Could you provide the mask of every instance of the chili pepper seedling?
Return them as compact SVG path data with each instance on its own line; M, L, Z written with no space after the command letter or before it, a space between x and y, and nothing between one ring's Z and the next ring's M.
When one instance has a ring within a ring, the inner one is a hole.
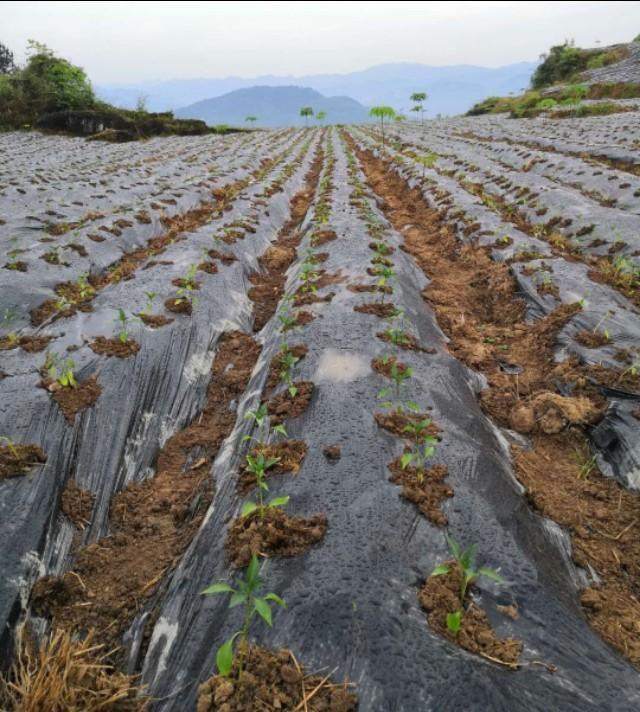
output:
M464 549L451 537L447 537L447 542L455 560L462 570L462 578L459 598L462 609L447 615L447 628L452 633L456 635L460 628L465 600L469 586L482 576L489 578L499 583L503 583L504 579L493 569L486 567L475 568L477 545L471 545ZM446 563L441 563L436 566L431 576L445 575L451 571L450 566Z
M255 476L258 493L258 502L249 501L244 504L241 510L241 516L246 517L255 512L258 512L258 517L262 520L267 509L286 506L290 500L288 496L274 498L265 504L264 496L268 493L269 489L266 479L266 471L272 467L280 461L280 457L268 457L261 451L255 456L247 455L246 460L247 466L247 470Z
M119 326L118 337L121 342L125 344L129 342L129 333L127 328L127 324L130 318L121 307L117 309L118 314L115 320Z
M216 663L220 676L229 677L233 669L234 657L234 643L238 637L244 645L239 646L237 660L237 676L241 679L252 623L257 613L269 626L273 625L271 603L281 607L286 607L285 601L274 593L268 593L263 596L257 595L262 586L262 581L259 575L259 564L256 555L254 554L237 589L226 583L222 582L215 583L202 591L202 595L231 594L229 609L242 605L244 608L242 628L231 636L218 650L216 656Z
M402 469L406 469L411 464L415 467L418 481L422 485L426 471L426 464L429 459L433 457L438 441L434 436L429 435L425 435L420 442L414 445L411 451L402 455L400 460ZM428 418L422 421L418 425L422 426L420 432L431 424L431 420ZM412 426L405 426L404 431L413 430L413 423Z
M58 355L47 351L45 363L45 368L49 376L52 380L57 381L62 387L75 387L78 385L74 374L75 363L72 358L63 359Z

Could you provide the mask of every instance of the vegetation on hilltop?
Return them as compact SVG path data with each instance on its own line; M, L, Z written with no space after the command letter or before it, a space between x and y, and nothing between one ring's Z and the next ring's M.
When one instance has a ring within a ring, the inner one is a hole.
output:
M176 119L171 112L151 113L144 110L143 101L137 110L124 110L99 101L96 97L85 70L58 56L44 44L29 39L27 51L28 57L24 66L16 67L11 50L0 43L0 130L12 130L32 127L77 133L115 141L132 140L154 135L173 134L201 134L216 130L197 120ZM225 132L227 128L220 127L218 131Z

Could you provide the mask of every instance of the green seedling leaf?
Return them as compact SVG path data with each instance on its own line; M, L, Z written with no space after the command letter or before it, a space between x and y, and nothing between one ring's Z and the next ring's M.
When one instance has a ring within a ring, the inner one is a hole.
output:
M234 589L228 584L220 582L213 584L202 591L201 594L209 594L230 593L234 593Z
M254 502L248 502L243 505L241 512L241 517L246 517L252 514L258 509L258 505Z
M254 606L256 611L263 619L270 626L272 626L272 614L271 609L267 601L262 598L254 598Z
M411 453L406 453L401 456L400 461L400 462L402 469L406 469L412 462L415 456Z
M462 614L460 610L452 613L447 614L447 627L450 632L455 635L460 631Z
M450 571L449 565L445 564L438 564L434 569L431 575L432 576L436 576L448 574Z
M238 634L236 634L224 643L218 650L216 656L216 664L219 674L224 677L228 677L231 672L233 664L233 645L235 638Z
M283 507L287 505L291 497L287 496L280 497L274 498L269 502L269 507Z

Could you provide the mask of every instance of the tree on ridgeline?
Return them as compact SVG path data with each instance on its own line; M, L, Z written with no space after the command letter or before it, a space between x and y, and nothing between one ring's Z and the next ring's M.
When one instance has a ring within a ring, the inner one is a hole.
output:
M308 127L308 119L309 117L314 115L314 111L313 111L312 107L306 106L307 107L302 107L300 110L300 116L305 118L305 126Z
M324 111L320 111L316 113L316 118L320 124L322 124L326 118L327 114L328 113Z
M370 109L369 115L374 118L378 119L380 122L383 150L385 146L384 123L385 119L392 120L396 114L395 110L390 106L375 106Z
M424 111L424 103L428 96L426 92L416 92L410 95L410 100L416 105L410 110L420 114L421 123L424 123L423 115Z
M257 120L258 117L254 115L249 115L245 117L245 122L247 122L253 125Z

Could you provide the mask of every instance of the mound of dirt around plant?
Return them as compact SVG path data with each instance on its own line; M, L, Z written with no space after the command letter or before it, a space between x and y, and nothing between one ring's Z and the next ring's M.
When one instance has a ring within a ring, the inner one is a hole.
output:
M416 433L404 431L408 425L415 425L426 420L430 420L429 416L424 414L412 414L396 411L384 414L380 413L375 413L374 418L378 426L399 437L416 442L420 442L427 435L440 439L441 428L431 421L427 423Z
M47 459L46 456L40 448L34 445L8 444L4 445L0 445L0 480L26 474L36 465L45 463Z
M245 517L239 517L230 528L225 546L228 561L233 566L242 568L249 564L252 555L274 557L292 557L303 553L312 545L320 541L325 535L327 524L326 514L317 514L307 518L289 516L280 509L271 507L266 509L262 518L257 511Z
M52 336L45 336L41 337L33 336L21 336L16 338L12 338L6 337L0 338L0 351L4 350L8 350L19 347L23 350L29 353L35 353L43 351L53 338Z
M190 300L182 298L170 298L164 301L165 307L170 311L174 313L192 315L192 304Z
M139 351L140 345L134 340L130 338L126 341L121 341L118 337L108 338L99 335L90 345L91 350L96 354L116 357L121 358L125 358L135 354Z
M277 458L278 462L266 471L267 477L278 474L290 473L297 474L303 461L307 451L307 447L303 440L286 440L281 442L269 445L262 450L262 454L268 458ZM256 484L255 475L245 468L240 473L238 484L238 490L242 493L246 493L252 489ZM251 453L254 457L260 453L259 448L254 448Z
M283 367L283 361L285 354L282 350L271 360L270 368L265 388L265 392L268 394L277 386L280 380L280 373ZM299 360L305 357L308 351L307 345L301 343L288 347L288 351L291 355Z
M442 503L446 498L453 497L454 493L452 488L443 482L448 475L448 468L444 465L436 465L426 468L425 472L421 473L414 467L402 468L399 460L395 460L388 466L392 474L390 481L401 486L401 496L417 505L419 510L432 522L438 526L442 527L447 525L448 521L441 509Z
M517 668L522 650L522 642L511 638L502 639L497 637L491 626L484 610L474 602L468 594L465 598L464 606L461 606L460 595L463 573L456 561L446 562L449 567L449 573L430 577L419 592L419 602L428 615L428 621L432 629L447 639L474 654ZM447 628L447 615L462 610L459 632L453 633Z
M88 379L75 387L63 387L57 381L53 381L49 379L43 379L41 386L51 393L53 398L56 402L61 410L67 422L72 426L75 421L75 415L79 412L93 405L99 397L101 392L101 388L98 383L95 376Z
M575 340L582 345L588 348L597 348L606 345L610 343L610 338L605 333L589 331L590 330L582 330L575 334Z
M175 319L158 314L138 313L136 316L141 319L144 324L152 328L159 328L165 325L172 323Z
M246 652L238 647L244 654L244 664L241 678L238 680L237 657L229 678L216 675L199 685L196 712L254 712L261 710L324 712L355 712L358 705L358 697L348 690L348 684L333 684L324 676L307 674L290 651L283 649L276 652L255 646L249 646Z
M62 494L62 499L61 508L63 512L71 521L77 529L82 530L91 523L91 516L93 509L95 499L95 495L91 492L80 488L74 480L69 480Z
M391 303L377 303L367 303L355 306L354 311L362 313L374 315L381 318L389 318L395 316L398 312L397 307Z
M277 424L282 423L285 419L298 417L305 412L311 400L314 387L313 381L297 381L292 384L297 389L297 393L293 397L286 391L270 399L267 404L267 408L273 424Z

